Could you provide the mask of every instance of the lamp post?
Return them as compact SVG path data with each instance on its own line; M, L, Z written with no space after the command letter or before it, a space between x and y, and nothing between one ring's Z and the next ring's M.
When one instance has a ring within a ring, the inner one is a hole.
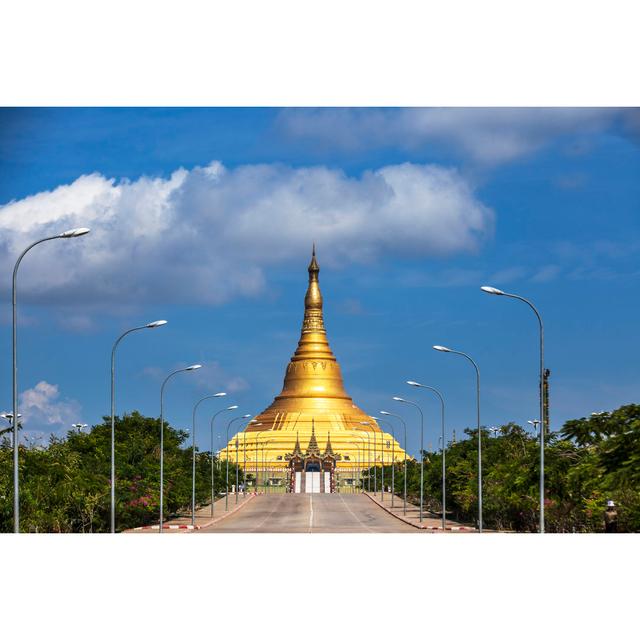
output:
M527 420L527 423L531 425L534 429L535 436L538 437L538 427L540 423L541 422L537 419L533 419L535 420Z
M384 499L384 440L384 430L382 430L381 437L381 490L382 488L381 495L381 501L385 500ZM379 423L389 424L388 422L381 420L377 420L374 416L370 416Z
M111 359L111 479L111 485L110 489L111 497L111 512L110 517L111 533L115 533L115 486L116 482L115 475L115 360L117 347L124 337L134 332L145 329L153 329L167 324L167 320L158 320L147 324L130 329L121 334L115 342L112 348Z
M368 431L360 430L365 435L367 436L367 462L368 466L367 483L367 490L370 494L371 488L371 443L370 434Z
M236 471L235 494L235 500L236 504L238 503L239 483L239 462L238 457L239 443L239 439L237 434L235 441L236 459L235 463L236 465Z
M13 431L13 414L9 412L0 413L0 418L6 419L9 424L9 427L2 430L0 430L0 436L4 433ZM18 414L18 419L23 416L20 414Z
M268 434L269 431L256 432L255 444L255 448L256 462L255 466L256 472L256 495L258 491L258 465L259 459L258 446L258 442L260 435Z
M476 397L477 419L478 443L478 521L479 533L483 532L482 501L482 438L480 422L480 374L478 366L474 359L464 352L458 351L439 345L434 345L432 349L446 353L450 353L464 357L473 365L476 373Z
M546 419L544 401L544 328L542 319L540 314L532 302L525 298L516 294L508 293L496 288L488 286L482 286L481 290L487 293L494 295L502 296L519 300L528 305L535 314L539 325L539 365L540 369L539 374L539 419L541 427L540 438L540 486L539 490L540 496L540 533L543 534L545 530L544 513L544 457L545 429Z
M356 478L359 478L360 470L360 463L361 459L360 452L360 445L353 443L353 444L357 449L357 458L356 475L355 473ZM354 493L358 492L357 491L357 485L355 485L355 477L354 480Z
M249 418L251 417L250 413L242 416L237 417L229 421L226 432L226 479L225 502L225 511L229 510L228 509L228 500L229 478L229 444L228 446L229 438L229 429L232 424L237 421L243 419ZM237 492L237 486L236 489Z
M393 439L392 454L392 482L391 507L393 508L394 504L395 486L395 432L394 425L388 421L384 420L377 420L387 425L391 430L392 435Z
M398 418L401 422L404 428L404 493L403 498L404 502L403 511L404 515L406 515L407 498L407 438L406 423L400 415L385 411L380 411L381 414L387 416L392 416Z
M252 419L244 430L243 433L243 453L244 457L243 466L244 482L245 488L243 492L243 498L246 497L246 486L247 482L246 477L246 437L247 429L249 425L253 424L253 426L261 426L263 422L257 422L257 419Z
M90 232L89 228L74 228L60 234L43 238L29 245L19 256L14 267L12 285L12 379L12 415L18 416L17 352L17 275L19 266L26 253L36 246L50 240L79 237ZM19 468L18 427L13 429L14 497L14 532L19 533L20 512L19 495Z
M374 453L373 463L374 469L374 494L377 493L377 472L376 457L375 459L376 453L376 432L371 427L371 423L367 421L361 421L360 424L366 426L370 426L373 437L374 441L373 451Z
M200 364L195 364L188 367L175 370L166 377L161 386L160 397L160 482L159 509L160 513L159 520L159 533L162 533L163 524L164 484L164 390L167 383L173 376L181 372L186 372L196 370L203 366Z
M196 433L196 410L201 403L208 399L225 397L227 392L220 392L218 393L206 396L200 399L194 406L192 418L192 525L195 525L195 500L196 470L196 445L195 441Z
M265 452L267 445L271 443L272 441L273 440L268 440L261 444L262 452L262 462L263 474L264 477L265 464ZM268 483L267 483L265 478L263 477L263 480L265 480L264 485L265 495L267 494L268 490Z
M424 428L424 416L421 408L418 404L400 397L395 397L391 398L395 401L406 403L416 407L420 413L421 420L420 435L420 522L423 522L423 497L424 489L423 485L424 469L424 444L423 440Z
M384 431L381 435L381 501L384 501L384 488L385 490L384 483Z
M211 517L213 517L214 513L215 492L214 487L215 483L214 476L214 423L216 416L225 411L231 411L239 408L237 405L232 405L228 407L217 412L212 416L210 424L211 428ZM218 433L218 439L220 436Z
M381 443L381 501L384 502L384 432L385 431L381 430L381 437L380 435Z
M442 451L442 529L445 530L446 520L446 465L445 442L445 403L443 397L439 391L433 387L411 380L406 382L407 384L414 387L421 388L431 391L436 394L440 401L441 405L441 429Z
M361 441L362 445L362 452L360 468L360 479L362 483L362 487L361 492L364 492L364 480L362 474L362 465L364 462L364 458L365 448L369 441L368 433L364 432L367 436L367 443L365 443L364 437L356 434L355 436ZM369 455L368 451L366 455Z

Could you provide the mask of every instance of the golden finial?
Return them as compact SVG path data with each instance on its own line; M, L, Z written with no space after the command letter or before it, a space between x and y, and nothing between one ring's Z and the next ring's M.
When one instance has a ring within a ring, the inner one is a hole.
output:
M317 279L317 275L319 272L319 266L316 257L315 247L315 243L313 243L312 254L312 258L308 268L310 281L313 279Z
M322 311L323 302L319 286L319 278L318 276L320 269L316 258L314 242L312 253L312 258L308 268L309 276L309 283L305 299L305 313L303 323L303 333L312 331L325 333Z

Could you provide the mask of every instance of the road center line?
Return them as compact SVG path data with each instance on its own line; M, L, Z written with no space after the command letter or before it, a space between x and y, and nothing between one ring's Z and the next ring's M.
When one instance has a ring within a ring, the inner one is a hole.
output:
M308 533L312 533L313 523L313 506L312 493L308 496L310 497L309 506L310 510L309 519L309 529Z

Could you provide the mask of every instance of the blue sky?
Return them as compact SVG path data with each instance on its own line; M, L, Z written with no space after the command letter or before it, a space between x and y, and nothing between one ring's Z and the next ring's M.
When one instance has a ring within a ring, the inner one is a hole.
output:
M311 242L316 240L329 338L355 402L367 411L398 410L411 419L409 450L415 452L418 443L415 415L389 399L396 393L421 402L427 415L426 443L437 447L438 419L436 400L411 390L403 381L413 378L441 389L448 404L448 432L474 424L474 372L465 360L432 351L432 344L444 344L473 354L482 370L482 424L524 423L537 414L537 325L526 305L480 293L485 283L529 297L540 308L546 327L552 428L560 428L565 420L640 400L638 302L640 231L640 121L639 110L589 109L41 109L0 109L1 325L0 409L10 410L10 274L17 254L35 238L74 226L93 227L88 237L39 246L25 259L20 272L20 389L26 434L62 433L72 421L94 423L109 411L109 359L112 342L126 328L163 317L170 321L163 329L131 335L119 350L118 410L158 415L161 377L175 367L201 361L206 367L173 380L167 394L167 417L173 425L189 427L194 401L221 389L248 414L263 410L280 390L284 371L299 335ZM205 417L222 404L214 400L200 413L201 447L207 446Z

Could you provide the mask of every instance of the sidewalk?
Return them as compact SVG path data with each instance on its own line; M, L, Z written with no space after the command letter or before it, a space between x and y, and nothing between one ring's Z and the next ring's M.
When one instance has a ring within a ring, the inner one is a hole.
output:
M186 533L205 528L220 521L240 509L254 498L255 494L251 493L243 494L238 494L238 501L236 506L236 494L230 493L228 497L228 511L225 511L225 495L215 501L214 506L214 514L212 518L211 513L211 504L207 505L196 510L195 515L195 525L192 525L192 519L190 513L167 520L163 523L163 533ZM122 533L158 533L159 525L155 524L126 530Z
M419 507L407 502L406 516L404 512L404 503L402 497L393 496L393 508L391 507L392 499L392 493L385 493L382 501L380 497L380 493L372 493L364 492L370 499L393 516L417 528L435 532L442 532L442 517L425 510L423 513L423 520L421 524L419 517L420 513ZM446 518L445 525L445 532L478 532L475 527L468 525L464 525L458 522Z

